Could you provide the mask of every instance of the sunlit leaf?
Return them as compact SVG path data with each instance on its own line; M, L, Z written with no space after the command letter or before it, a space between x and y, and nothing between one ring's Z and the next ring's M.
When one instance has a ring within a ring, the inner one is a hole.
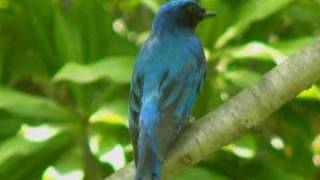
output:
M115 168L120 167L120 165L112 165L114 159L110 159L110 154L108 155L113 149L117 152L119 152L119 146L121 146L122 150L120 151L123 151L124 147L128 146L130 143L129 131L128 131L127 127L116 125L108 124L101 122L98 122L91 124L90 129L90 140L89 138L90 149L101 162L106 162L110 160L110 165L111 165ZM113 148L118 147L117 150ZM102 157L105 156L104 158Z
M77 146L65 152L59 160L55 163L49 166L44 172L42 178L44 180L66 180L70 179L75 180L79 180L83 179L84 173L82 169L83 169L84 165L82 159L82 154L81 149Z
M120 101L116 101L102 107L97 111L89 117L91 123L97 122L101 122L109 124L112 124L116 125L117 124L126 126L128 125L127 114L127 110L128 106L126 102Z
M270 143L272 146L274 148L278 150L281 150L285 148L285 143L281 137L272 137L270 141Z
M70 172L64 174L60 174L56 168L50 166L44 173L43 177L42 175L42 180L75 180L82 180L84 178L84 174L83 171L79 170L70 171Z
M224 149L231 152L235 155L242 158L249 159L254 157L256 153L256 145L255 140L252 135L246 135L238 140L224 147Z
M106 152L99 157L99 159L101 162L105 162L110 164L114 169L115 170L119 170L119 169L124 167L126 163L125 156L124 148L120 145L116 145L116 146L111 149L111 150Z
M53 79L55 82L62 81L69 81L81 84L85 84L94 82L98 80L105 79L109 79L117 83L126 83L130 82L133 65L133 59L135 58L129 57L109 57L111 58L106 58L99 61L95 63L86 65L74 63L68 63L57 72Z
M26 124L22 124L19 134L29 141L34 142L42 142L46 141L56 135L59 131L59 129L51 127L47 125L31 126L30 126Z
M313 153L315 153L320 154L320 135L317 135L314 139L312 143L312 146L311 146Z
M315 99L320 99L320 88L314 85L309 88L301 92L297 97L297 98L306 99L312 99L317 100Z

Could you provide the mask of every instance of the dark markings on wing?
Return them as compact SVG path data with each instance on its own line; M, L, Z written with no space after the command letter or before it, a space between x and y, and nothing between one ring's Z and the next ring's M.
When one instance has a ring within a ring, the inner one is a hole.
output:
M204 81L206 79L207 73L207 68L206 59L203 51L201 49L201 53L200 56L196 62L197 62L197 67L200 71L200 78L199 83L197 87L197 93L199 94Z
M206 69L202 70L204 71L201 77L201 79L197 86L197 94L199 94L201 90L201 88L203 85L207 75L207 73ZM206 68L205 66L204 68Z
M168 83L167 84L165 87L161 87L162 91L162 97L161 95L162 99L161 102L164 103L167 99L168 98L169 98L176 87L177 84L175 83L177 83L175 79L172 79L174 80L170 80L172 81Z
M134 123L138 124L138 120L140 112L136 111L132 111L132 117L134 121Z
M133 91L134 97L135 102L138 107L141 107L141 99L140 99L142 95L143 91L142 93L143 87L143 78L144 77L140 76L136 78L135 85L136 88L134 88L134 93Z
M169 76L169 71L167 70L163 75L161 78L159 87L161 88L164 84L165 80L167 80L168 74Z
M178 82L177 78L173 78L169 76L165 72L164 76L166 78L162 77L162 85L160 88L162 93L161 94L160 102L161 120L161 124L162 128L166 130L165 132L166 134L165 136L161 135L158 136L159 145L156 151L156 153L160 160L163 160L169 149L172 144L172 143L181 127L181 123L180 123L174 120L179 119L179 117L177 117L177 107L183 96L183 92L182 94L183 89L178 86L183 86ZM157 132L160 133L164 133L162 132Z
M182 97L183 93L181 93L183 92L179 93L175 100L170 104L166 107L165 112L166 115L167 113L173 115L171 114L175 114L175 110L177 109L178 104Z
M175 110L176 110L179 100L180 100L183 93L181 92L176 92L178 83L179 83L176 78L170 79L169 75L169 71L166 71L162 77L161 80L160 89L162 90L162 94L160 102L160 106L162 110L164 116L167 114L173 115ZM169 98L173 98L172 100L168 100ZM172 94L175 93L175 95ZM167 103L170 102L169 104Z
M129 123L130 127L130 131L132 140L132 143L134 151L135 161L135 162L137 166L138 158L138 151L137 146L139 134L139 119L141 104L141 99L143 92L143 77L138 77L132 82L134 83L132 86L130 98L130 120L131 122Z

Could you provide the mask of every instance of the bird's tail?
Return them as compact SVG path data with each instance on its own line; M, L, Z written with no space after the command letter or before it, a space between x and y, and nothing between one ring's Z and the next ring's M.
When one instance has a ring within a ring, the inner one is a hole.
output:
M139 146L139 160L137 166L137 170L135 180L160 180L160 168L161 164L160 161L152 150L150 144L150 139L147 134L146 131L141 129L138 146Z

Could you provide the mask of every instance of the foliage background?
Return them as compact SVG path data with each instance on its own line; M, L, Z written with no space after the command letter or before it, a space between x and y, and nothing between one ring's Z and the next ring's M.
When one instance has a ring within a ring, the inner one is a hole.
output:
M139 47L146 38L149 32L153 16L163 1L130 0L0 0L0 179L12 180L29 179L59 180L84 179L102 179L132 160L132 149L128 135L127 116L128 89L133 63ZM209 75L194 109L194 117L200 117L257 80L265 73L288 56L311 42L320 32L320 0L200 0L201 4L208 9L216 10L219 15L214 19L201 23L197 30L205 48L209 63ZM272 116L272 120L257 128L241 139L227 146L198 165L186 170L174 179L183 180L200 178L205 180L248 179L274 179L285 180L320 179L320 84L311 87Z

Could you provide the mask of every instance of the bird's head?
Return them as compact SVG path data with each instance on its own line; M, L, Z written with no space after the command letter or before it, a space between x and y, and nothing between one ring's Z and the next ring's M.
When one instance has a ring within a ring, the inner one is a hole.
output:
M161 6L161 7L158 14L156 19L160 19L161 22L165 21L170 22L175 25L179 25L186 26L193 28L195 28L199 22L205 19L216 16L216 14L208 11L202 7L194 0L172 0L167 3Z

